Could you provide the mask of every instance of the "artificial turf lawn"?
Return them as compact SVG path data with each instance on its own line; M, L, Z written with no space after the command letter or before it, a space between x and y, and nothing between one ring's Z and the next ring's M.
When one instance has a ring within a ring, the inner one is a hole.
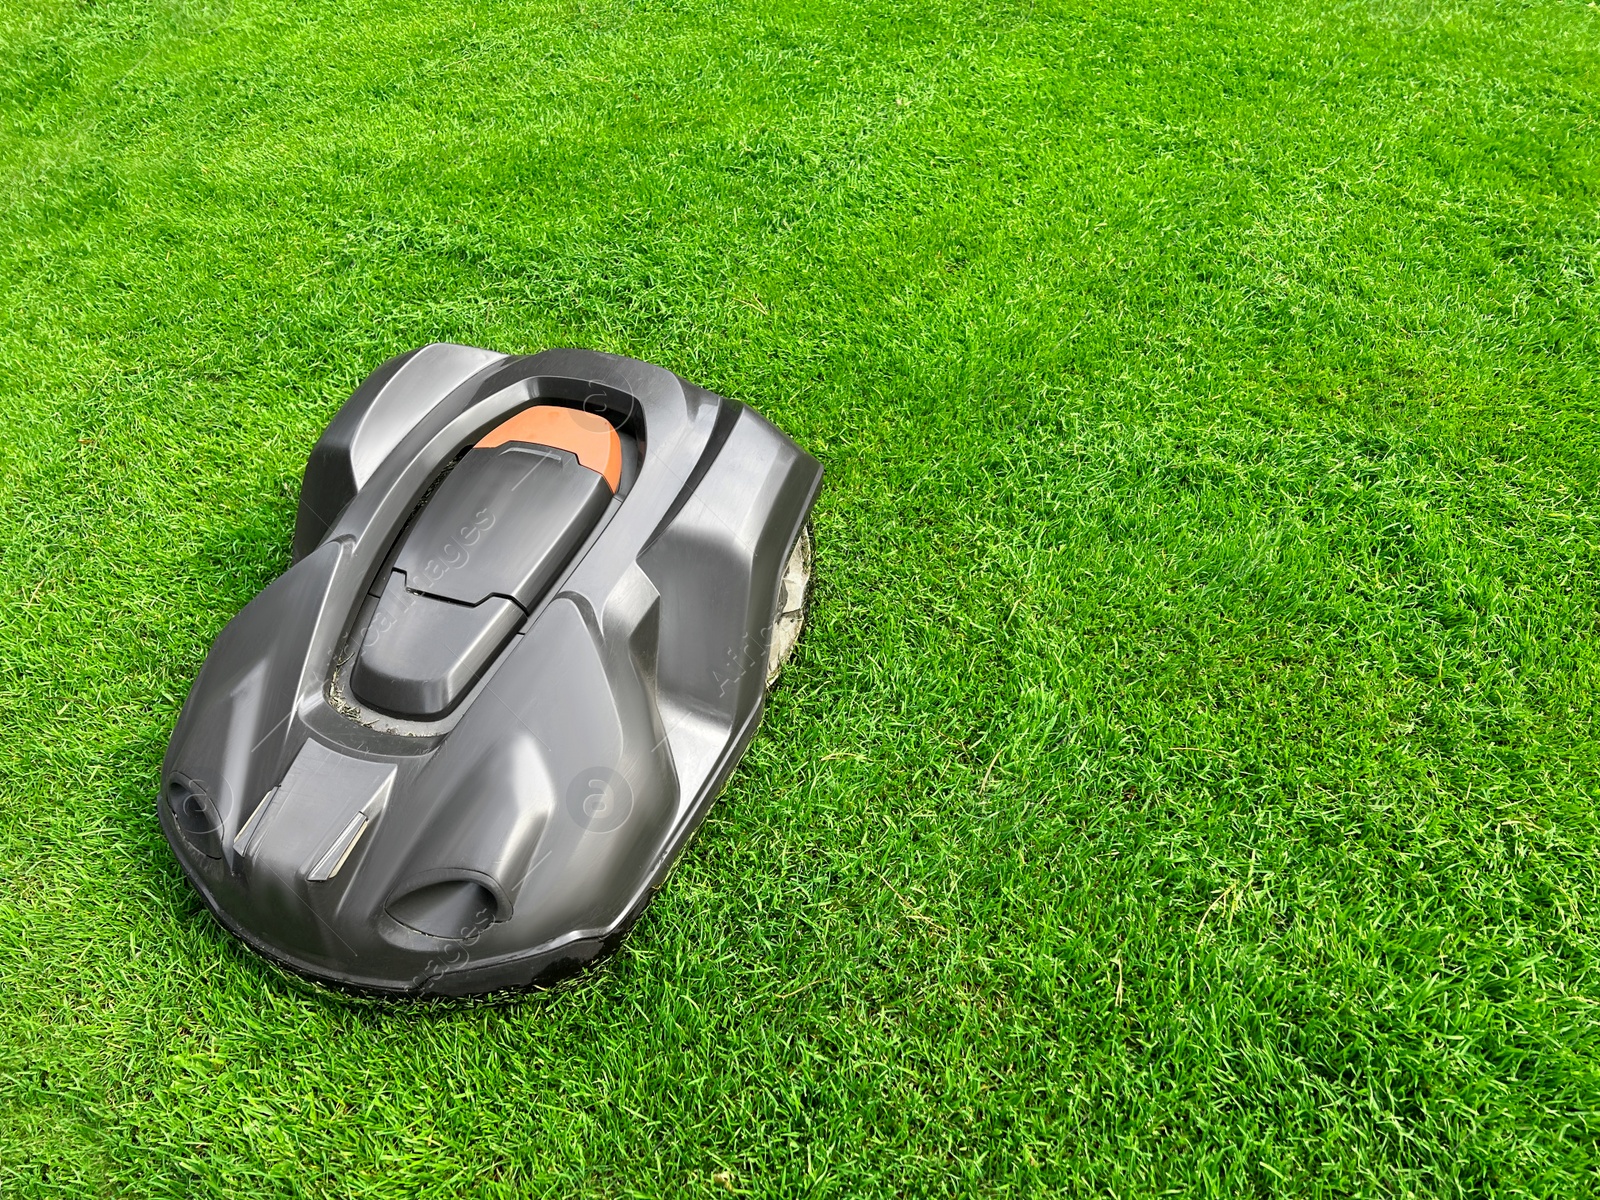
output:
M1600 597L1600 8L1567 3L786 3L11 2L0 18L0 1107L0 1195L805 1194L1582 1194L1600 1191L1600 971L1596 604ZM498 1004L352 1002L287 979L223 935L185 884L154 819L160 759L185 689L223 623L285 564L303 456L350 387L388 355L436 339L518 351L572 343L642 356L761 409L825 462L812 623L748 758L624 951L575 985Z

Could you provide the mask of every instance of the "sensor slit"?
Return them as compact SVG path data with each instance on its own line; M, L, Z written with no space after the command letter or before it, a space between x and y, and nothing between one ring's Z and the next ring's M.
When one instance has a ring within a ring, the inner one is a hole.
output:
M368 825L368 820L365 814L358 812L341 832L317 864L307 875L308 881L325 881L336 876L356 846Z
M235 854L242 857L247 856L264 822L265 817L279 791L279 787L273 787L267 791L251 816L239 830L233 841L233 849Z

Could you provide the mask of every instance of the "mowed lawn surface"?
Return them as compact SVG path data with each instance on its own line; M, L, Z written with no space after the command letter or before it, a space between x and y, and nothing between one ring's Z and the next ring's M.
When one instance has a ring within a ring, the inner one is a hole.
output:
M20 0L0 16L0 1195L814 1195L1579 1195L1600 1192L1600 650L1600 10L1592 4L1109 0L859 4L310 0ZM520 352L571 343L641 356L761 409L825 462L812 623L748 757L626 948L573 986L492 1003L395 1004L338 998L282 975L223 934L185 883L154 818L160 760L183 696L217 630L285 564L303 457L350 388L387 356L436 339Z

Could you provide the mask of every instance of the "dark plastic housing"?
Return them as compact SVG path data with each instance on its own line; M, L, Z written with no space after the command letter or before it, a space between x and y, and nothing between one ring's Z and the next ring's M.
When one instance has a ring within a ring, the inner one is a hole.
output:
M357 390L310 454L290 567L221 632L184 706L164 764L161 824L187 874L222 922L259 951L307 975L347 986L397 993L472 993L551 981L614 947L647 903L753 735L763 710L768 648L784 565L820 486L821 466L760 416L647 363L575 349L518 357L440 344L389 361ZM617 427L625 453L617 495L568 455L520 447L468 449L511 414L536 403L577 406L603 415Z

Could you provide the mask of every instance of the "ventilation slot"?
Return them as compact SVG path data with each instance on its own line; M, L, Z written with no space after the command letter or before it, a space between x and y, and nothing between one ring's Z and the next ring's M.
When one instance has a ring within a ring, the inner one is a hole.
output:
M495 897L486 887L472 880L451 880L427 885L410 892L390 903L388 913L397 921L418 932L441 939L463 940L476 936L493 923L497 909Z

